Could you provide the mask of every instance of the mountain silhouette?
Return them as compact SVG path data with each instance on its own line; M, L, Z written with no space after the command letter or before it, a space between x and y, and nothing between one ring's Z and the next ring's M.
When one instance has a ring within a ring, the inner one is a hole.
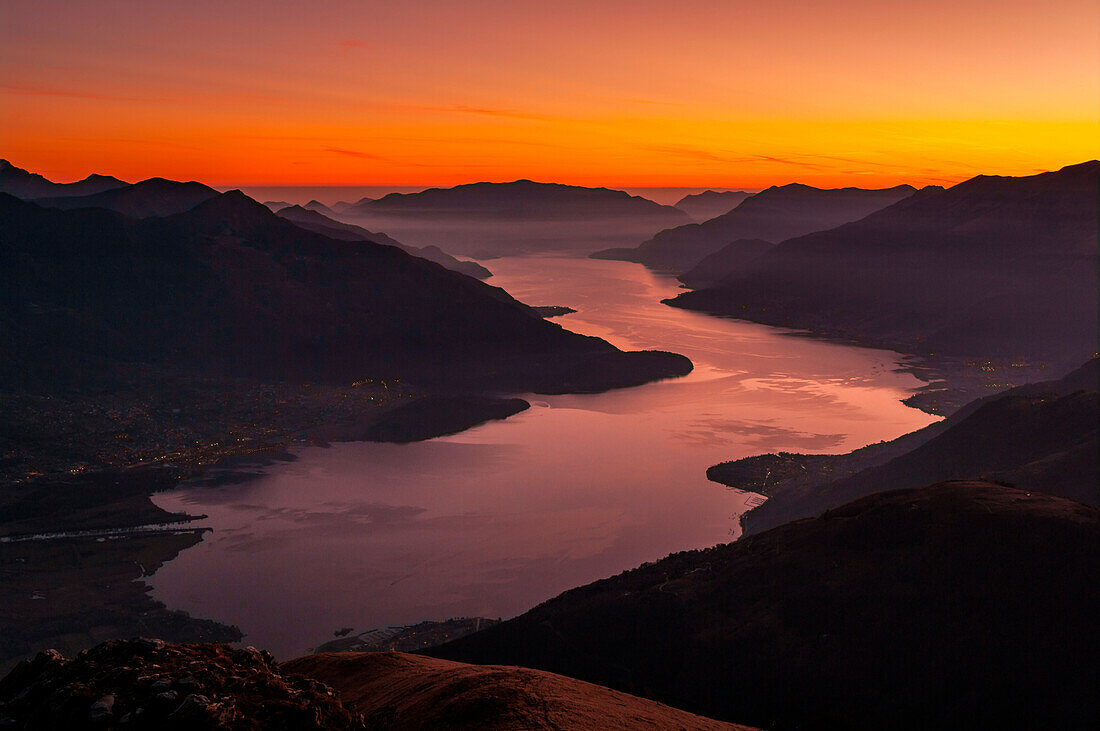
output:
M1097 347L1097 205L1100 162L1094 161L1024 178L980 176L945 190L927 189L856 222L783 242L720 283L667 301L673 305L845 337L913 353L979 357L1022 358L1066 370L1085 360Z
M696 221L703 222L729 212L753 194L743 191L718 191L708 190L701 193L688 195L673 205L688 214Z
M1100 575L1100 510L1054 496L977 481L959 481L877 494L736 542L701 551L687 551L566 592L513 619L426 651L429 655L457 661L533 667L620 689L634 688L664 702L705 715L773 729L1088 728L1100 714L1095 682L1100 672L1100 596L1095 587Z
M347 210L356 206L366 204L376 199L368 197L363 197L354 202L342 201L338 201L329 207L333 214L341 214Z
M744 534L758 533L797 519L813 516L857 498L897 488L911 487L949 479L976 478L1008 483L1025 490L1039 490L1100 508L1100 470L1097 465L1097 430L1100 417L1100 397L1097 393L1100 361L1093 359L1061 379L1029 384L971 402L946 419L887 443L873 444L845 455L775 454L756 456L713 466L707 472L709 478L736 488L767 493L769 500L741 517Z
M601 340L568 332L497 289L394 248L361 241L340 241L303 229L235 190L212 197L189 211L171 216L135 219L101 208L60 211L0 194L0 266L6 274L0 309L5 341L0 358L0 377L6 385L43 390L64 387L94 363L138 363L212 375L345 382L365 377L400 378L429 386L562 391L602 390L685 373L692 367L684 357L658 352L624 353Z
M912 195L916 190L907 185L877 190L855 188L820 189L798 183L769 188L748 198L730 212L699 224L691 224L660 232L634 249L619 249L597 252L593 257L634 261L659 270L685 272L699 263L701 259L734 241L746 239L759 239L776 243L792 237L832 228L858 219Z
M293 222L302 227L335 239L352 241L359 240L397 247L415 256L436 262L449 269L480 279L488 278L492 275L489 270L475 262L461 261L445 253L437 247L409 247L382 233L372 232L358 226L343 223L323 215L320 211L298 206L289 206L276 211L277 215Z
M753 261L774 247L773 243L760 239L739 239L728 244L717 251L704 257L700 262L677 278L690 287L699 288L719 283L725 279L747 270Z
M84 179L73 183L54 183L42 176L17 167L6 160L0 160L0 191L25 199L32 199L59 196L78 196L89 195L129 185L125 182L114 177L95 174L90 175Z
M180 182L159 178L151 178L141 182L88 195L41 198L34 201L44 207L68 210L83 208L106 208L132 217L141 218L153 216L166 216L190 210L200 203L218 195L218 191L197 182Z
M691 219L680 210L617 190L562 185L521 180L508 183L475 183L445 189L435 188L412 194L393 193L376 200L363 202L335 212L341 220L382 228L403 241L418 246L436 244L449 251L480 257L549 250L593 250L608 242L636 240L639 235L649 235L662 228L687 222Z
M330 216L334 214L332 209L316 200L312 200L301 207L308 210L315 211L326 216Z

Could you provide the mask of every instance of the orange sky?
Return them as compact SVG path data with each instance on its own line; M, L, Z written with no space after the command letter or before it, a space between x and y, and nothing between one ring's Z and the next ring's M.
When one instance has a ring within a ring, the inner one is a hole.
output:
M795 180L823 186L954 182L980 173L1024 174L1097 157L1100 146L1100 4L1096 0L994 1L790 0L524 2L520 0L415 1L207 2L3 0L0 4L0 157L62 182L100 171L131 180L158 175L219 185L442 185L523 177L587 185L757 188Z

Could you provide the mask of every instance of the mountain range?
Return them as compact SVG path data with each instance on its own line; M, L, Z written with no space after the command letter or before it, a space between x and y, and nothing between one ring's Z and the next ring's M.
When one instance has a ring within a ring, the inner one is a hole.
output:
M0 159L0 192L7 193L20 198L29 199L46 197L91 195L115 188L126 186L126 182L110 176L92 174L82 180L71 183L57 183L50 181L43 176L17 167L8 161Z
M734 241L760 239L774 244L799 235L832 228L858 219L912 195L916 190L906 184L887 189L871 190L857 188L825 189L794 183L770 188L746 199L729 212L699 224L688 224L661 231L635 248L613 249L596 252L592 257L639 262L657 270L683 272L698 264L701 259Z
M364 241L397 247L413 255L439 264L449 269L480 279L488 278L492 275L489 270L475 262L458 260L435 246L415 247L405 245L383 233L372 232L355 225L343 223L323 214L319 209L300 206L288 206L276 211L277 215L293 222L298 226L335 239L353 241Z
M160 178L152 178L132 184L104 176L92 175L79 183L65 184L51 183L41 176L15 167L6 161L0 161L0 189L17 197L34 201L40 206L65 210L84 208L104 208L137 218L168 216L186 211L220 194L216 189L197 182L181 182ZM459 261L434 245L417 247L405 245L388 236L334 220L334 211L315 199L302 207L279 201L267 201L264 205L302 227L341 240L364 240L398 247L415 256L439 263L447 268L478 278L492 276L488 270L474 262Z
M103 208L137 218L169 216L187 211L220 194L215 189L195 181L181 182L160 178L152 178L134 184L115 188L88 195L75 195L34 199L41 207L67 210L93 208Z
M700 222L706 221L729 212L752 194L744 191L720 191L708 190L701 193L687 195L673 205L691 216L695 221Z
M947 189L929 188L852 223L783 241L716 284L666 301L672 305L858 340L911 353L984 358L1016 358L1049 364L1054 371L1071 369L1097 350L1097 199L1100 192L1100 162L1093 161L1027 177L980 176Z
M344 221L382 228L401 240L416 246L436 244L449 251L483 258L494 256L552 250L593 250L610 242L624 242L650 235L658 230L690 221L690 217L680 210L617 190L562 185L521 180L508 183L476 183L443 189L435 188L411 194L393 193L376 200L365 200L348 207L334 208L335 216Z
M0 193L0 264L6 283L0 302L5 344L0 357L0 380L9 387L48 388L71 382L95 363L144 363L214 375L344 382L371 375L470 388L565 390L600 390L688 372L691 363L669 353L623 353L602 340L571 334L500 290L394 248L361 241L340 241L299 227L237 191L215 195L190 210L170 216L137 219L100 208L57 211Z

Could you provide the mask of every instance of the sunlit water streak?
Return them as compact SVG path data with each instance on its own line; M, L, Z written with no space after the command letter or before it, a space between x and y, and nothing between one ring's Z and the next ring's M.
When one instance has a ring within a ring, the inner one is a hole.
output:
M565 257L529 257L489 260L496 284L529 304L571 306L580 312L555 320L571 330L604 338L625 349L659 348L687 354L697 366L689 377L596 395L527 396L534 406L525 413L456 435L408 445L353 443L297 450L297 461L267 467L261 477L241 484L183 488L155 498L164 509L207 514L212 534L165 566L150 580L157 598L197 616L238 624L251 642L285 657L303 653L343 626L369 627L459 616L511 616L568 589L683 549L706 547L736 537L738 517L751 497L705 480L705 468L717 462L769 451L843 452L924 426L933 418L899 403L920 381L897 369L898 354L823 342L755 324L700 315L659 304L678 291L676 280L655 275L636 264Z

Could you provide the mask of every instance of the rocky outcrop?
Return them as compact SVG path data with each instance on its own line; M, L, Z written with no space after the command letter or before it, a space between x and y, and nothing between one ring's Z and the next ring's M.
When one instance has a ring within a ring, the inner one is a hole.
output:
M70 660L50 649L40 653L31 661L24 661L0 682L0 727L24 731L69 731L73 729L175 729L191 731L253 729L365 729L361 716L345 707L330 688L316 680L282 672L270 654L251 647L236 649L220 644L171 645L158 640L139 639L130 641L116 640L99 645Z

